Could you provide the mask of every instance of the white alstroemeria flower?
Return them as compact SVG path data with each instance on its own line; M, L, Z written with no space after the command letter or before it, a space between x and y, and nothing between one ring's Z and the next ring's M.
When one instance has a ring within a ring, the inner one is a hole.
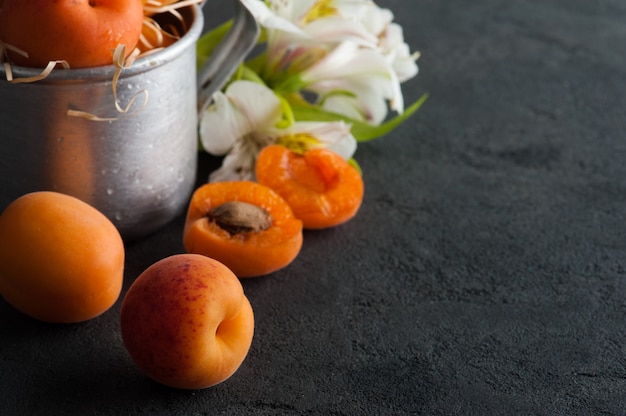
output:
M362 16L366 14L369 8L370 0L268 0L269 8L274 11L276 15L297 25L317 42L329 42L334 43L348 40L365 45L375 45L377 41L376 37L360 24L356 16Z
M404 40L403 30L401 26L393 22L394 16L390 10L381 8L371 1L366 13L362 16L362 23L369 31L379 39L377 48L390 62L395 71L400 82L404 82L416 76L418 72L418 68L416 61L419 57L419 52L411 53L408 45Z
M213 96L214 102L200 117L199 133L203 147L209 153L215 155L226 155L220 168L210 175L209 181L244 180L254 180L254 170L257 156L261 149L269 144L278 143L302 150L313 147L328 147L347 159L351 157L356 149L356 141L350 132L350 126L342 122L296 122L287 127L281 128L282 112L281 102L272 90L260 84L248 81L238 81L231 84L224 93L218 92Z
M244 0L261 26L265 28L267 36L267 59L262 73L268 81L281 77L281 73L285 71L291 74L296 73L313 64L323 56L336 44L345 41L350 41L365 47L374 48L377 44L379 39L353 17L355 13L363 16L367 11L367 0L285 0L262 2L251 0Z
M344 42L316 64L301 73L300 78L306 89L318 94L322 103L332 107L332 110L353 118L357 108L361 116L356 118L374 124L382 123L387 114L387 103L388 99L392 110L402 113L404 109L404 102L399 80L389 61L382 55L376 51L362 48L352 42Z
M402 28L393 22L393 12L380 7L370 0L243 0L264 28L267 36L267 53L259 74L269 86L280 92L295 92L307 90L316 94L318 104L324 109L376 125L384 121L390 108L397 113L404 112L404 101L400 84L417 74L416 54L411 54L408 46L404 41Z

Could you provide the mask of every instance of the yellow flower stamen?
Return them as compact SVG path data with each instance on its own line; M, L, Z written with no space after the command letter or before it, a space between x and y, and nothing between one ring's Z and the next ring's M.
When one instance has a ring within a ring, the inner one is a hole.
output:
M275 143L286 147L298 154L303 154L309 149L319 144L321 142L316 137L310 134L306 133L298 133L279 137Z
M303 26L317 19L332 16L338 15L338 9L334 5L334 0L317 0L313 6L311 7L303 18L301 22Z

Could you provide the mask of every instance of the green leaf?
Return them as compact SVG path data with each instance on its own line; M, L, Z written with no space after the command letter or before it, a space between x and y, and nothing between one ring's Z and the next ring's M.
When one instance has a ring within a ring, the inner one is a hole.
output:
M260 75L265 63L267 56L267 52L268 51L264 50L257 55L251 57L247 57L246 62L246 66L250 68L250 69Z
M232 20L226 22L214 29L201 36L197 42L196 47L197 58L196 60L197 68L200 69L209 58L229 30L233 23Z
M415 102L412 105L405 109L403 113L384 123L378 126L372 126L366 123L359 122L357 125L353 125L352 132L355 137L358 141L363 142L369 141L388 134L405 121L418 110L428 98L428 94L425 93Z
M273 82L269 85L273 86L275 93L280 94L287 94L302 91L307 84L300 78L299 74L295 74L297 75L292 75L280 80L280 82Z
M329 112L315 106L292 105L292 109L296 120L301 121L326 121L328 122L341 120L352 125L351 131L353 135L358 142L367 142L385 135L389 133L405 121L419 109L428 98L428 94L423 94L419 99L406 109L403 113L384 123L379 125L373 125L360 121L349 118L339 114Z

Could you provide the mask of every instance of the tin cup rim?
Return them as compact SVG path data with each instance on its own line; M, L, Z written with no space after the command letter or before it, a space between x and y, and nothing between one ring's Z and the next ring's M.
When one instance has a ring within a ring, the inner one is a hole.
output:
M183 36L171 45L155 52L139 58L121 72L120 78L137 75L161 66L174 60L195 43L199 38L203 30L204 20L201 10L197 5L185 6L179 10L187 25L191 24ZM116 66L112 65L85 68L65 69L54 70L44 78L34 84L52 84L60 82L85 82L105 80L111 80L117 70ZM14 78L34 77L40 75L43 68L34 68L11 65L11 70ZM0 82L6 82L6 72L4 66L0 65Z

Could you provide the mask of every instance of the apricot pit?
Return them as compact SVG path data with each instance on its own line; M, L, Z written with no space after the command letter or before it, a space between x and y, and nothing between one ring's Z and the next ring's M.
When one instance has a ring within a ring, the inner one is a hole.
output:
M249 232L259 232L268 229L272 223L272 218L268 211L256 205L239 201L229 201L211 210L208 214L208 218L214 221L217 225L231 234L235 234Z

